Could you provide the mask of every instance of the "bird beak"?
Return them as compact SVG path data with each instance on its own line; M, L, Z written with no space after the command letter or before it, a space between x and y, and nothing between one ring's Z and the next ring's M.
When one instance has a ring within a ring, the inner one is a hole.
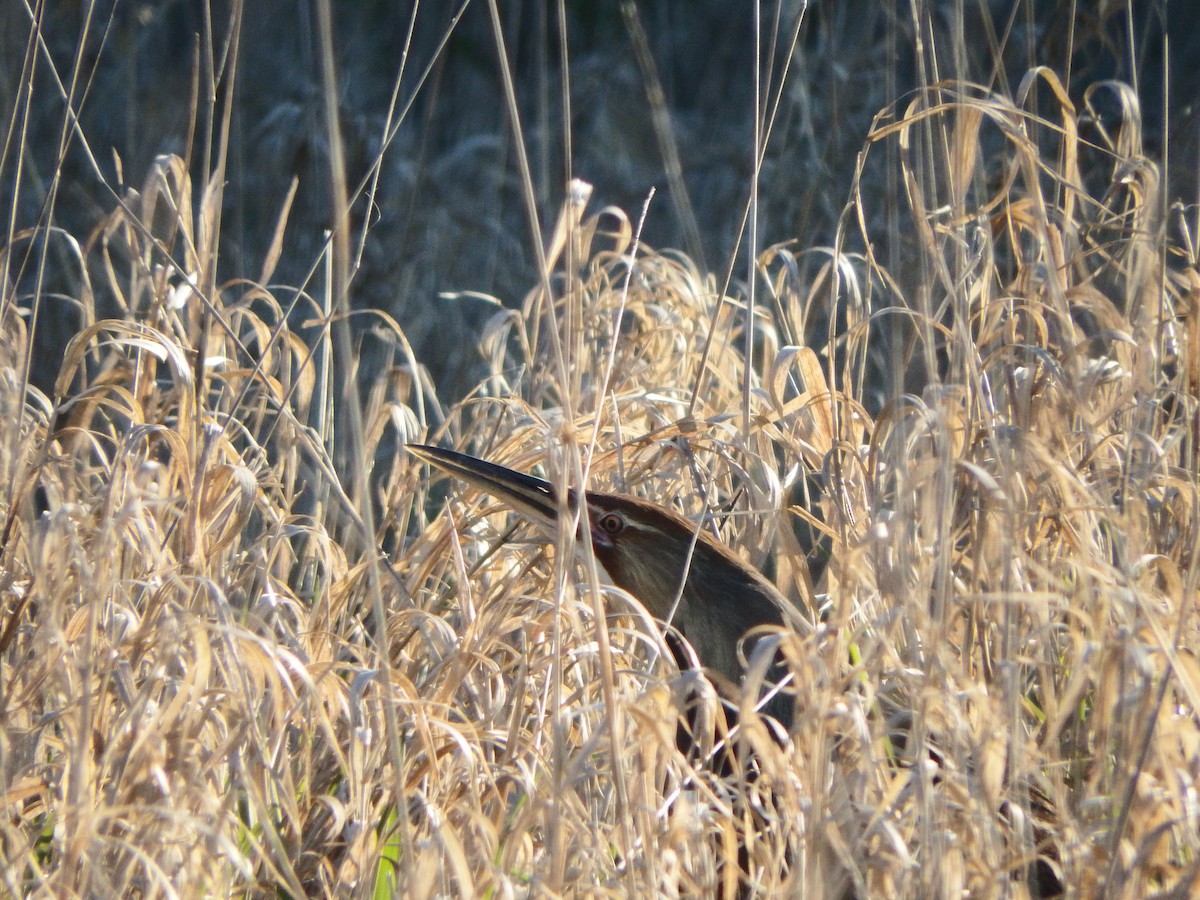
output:
M552 533L556 531L559 517L559 502L552 484L546 480L510 469L473 456L433 446L408 444L406 448L408 452L425 462L461 479L509 505L518 512L546 528Z

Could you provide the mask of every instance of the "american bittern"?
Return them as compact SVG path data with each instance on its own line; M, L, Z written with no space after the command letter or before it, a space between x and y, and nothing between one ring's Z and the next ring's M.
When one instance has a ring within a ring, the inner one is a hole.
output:
M588 533L595 557L614 584L640 600L653 617L671 625L689 641L702 665L737 683L743 674L738 649L748 632L760 626L785 627L806 635L812 627L763 575L739 559L728 548L676 512L638 497L589 491L585 493ZM562 505L552 483L466 454L426 445L407 445L413 455L485 491L551 531L557 530L560 508L577 511L578 495L571 490ZM777 692L764 705L765 710L790 729L793 703L788 695ZM784 673L782 665L772 666L772 677Z

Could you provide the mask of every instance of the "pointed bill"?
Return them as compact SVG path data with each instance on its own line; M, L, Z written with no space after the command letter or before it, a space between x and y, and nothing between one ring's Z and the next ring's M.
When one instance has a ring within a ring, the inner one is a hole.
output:
M459 452L428 445L408 444L405 449L417 458L461 479L494 497L507 503L517 511L553 532L557 529L558 503L552 484L545 480Z

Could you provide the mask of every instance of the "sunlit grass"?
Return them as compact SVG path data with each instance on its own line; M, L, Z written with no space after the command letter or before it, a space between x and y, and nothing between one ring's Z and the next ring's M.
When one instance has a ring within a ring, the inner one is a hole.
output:
M546 246L547 270L512 309L499 303L479 342L489 375L465 400L440 401L398 323L379 313L340 344L334 272L312 297L259 279L218 279L219 177L196 186L182 160L165 156L87 240L49 231L21 237L75 266L85 287L68 304L80 319L51 396L28 383L29 326L39 295L5 293L0 381L3 546L0 550L0 855L6 892L62 896L733 895L739 880L756 896L1026 896L1060 879L1070 896L1185 896L1199 871L1197 622L1197 417L1200 411L1200 280L1179 209L1166 207L1132 119L1116 134L1079 134L1086 117L1045 70L1010 97L969 84L934 85L881 114L864 143L851 201L832 247L773 246L761 252L754 294L636 238L638 222L587 204L587 185L571 184ZM742 723L755 769L726 772L676 750L675 718L698 689L708 704L702 749L723 737L716 697L695 671L680 672L638 600L592 580L563 537L548 540L487 498L439 480L401 450L408 441L439 441L556 481L632 491L711 522L724 541L822 620L815 636L785 640L797 691L795 733L781 747L750 717ZM360 376L361 428L348 441L345 385ZM120 300L114 316L96 312L94 293Z

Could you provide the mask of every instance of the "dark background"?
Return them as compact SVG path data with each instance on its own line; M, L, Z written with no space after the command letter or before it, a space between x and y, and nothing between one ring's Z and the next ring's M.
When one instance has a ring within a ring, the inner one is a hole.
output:
M336 62L350 185L357 184L381 152L386 111L410 25L414 32L399 104L413 101L394 142L385 150L374 210L356 204L356 228L370 224L364 257L353 283L353 304L388 310L402 324L446 399L468 391L478 376L477 331L494 309L480 300L444 301L438 292L470 289L516 304L537 278L487 4L474 0L451 29L457 2L425 2L413 18L412 4L333 0ZM1200 32L1190 3L902 2L819 0L808 5L761 178L760 245L794 239L801 248L831 243L873 115L920 84L958 76L1011 93L1032 64L1049 65L1067 79L1077 106L1084 86L1104 77L1136 82L1142 99L1147 152L1156 157L1170 144L1170 195L1196 200L1196 98ZM685 248L709 270L723 272L731 259L753 167L755 4L735 0L663 0L633 4L664 90L694 223L681 214L683 199L670 193L628 19L619 2L565 3L571 115L564 124L558 6L545 0L510 0L499 4L545 234L551 228L571 174L595 185L592 206L621 205L635 219L651 187L657 188L643 237L651 246ZM101 175L75 140L66 159L52 223L82 239L114 205L119 155L126 183L139 185L156 156L187 149L194 54L208 32L218 55L228 39L231 3L213 0L49 4L40 26L45 45L32 70L22 70L33 25L22 3L0 3L0 105L9 124L19 120L24 86L33 85L23 146L10 125L0 168L0 209L15 209L15 231L49 221L45 204L65 112L55 77L67 82L77 59L90 85L78 119ZM220 265L222 277L256 277L291 178L300 182L275 283L302 284L318 257L329 221L328 160L315 12L312 3L252 0L245 7L239 42ZM73 324L70 317L47 315L38 323L34 379L47 388ZM190 160L194 179L204 176L204 127L197 129ZM778 41L786 43L800 5L783 3ZM765 54L776 6L764 3L762 31ZM52 289L71 293L68 273Z

